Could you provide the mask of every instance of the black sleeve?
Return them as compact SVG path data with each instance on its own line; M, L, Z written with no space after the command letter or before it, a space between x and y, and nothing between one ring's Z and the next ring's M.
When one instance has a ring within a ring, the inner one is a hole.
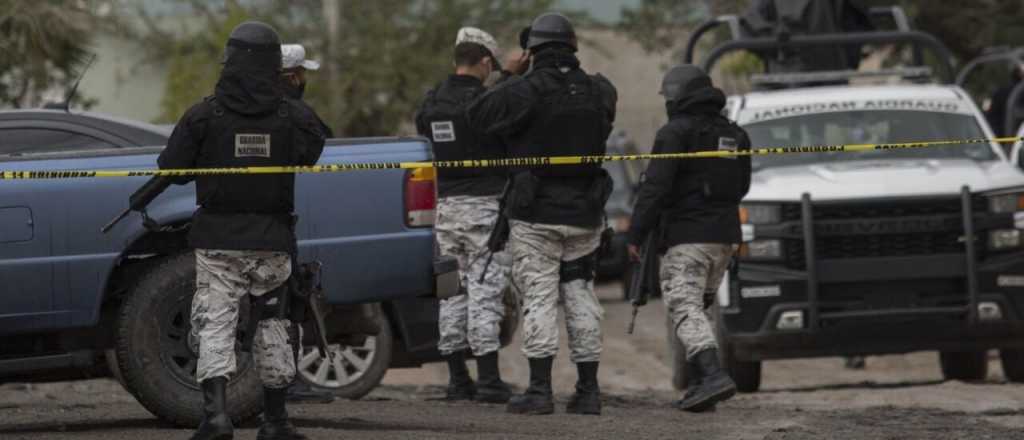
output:
M608 115L610 122L614 122L616 117L617 95L617 90L611 82L607 78L600 74L595 74L592 77L600 89L602 96L602 102Z
M650 161L641 183L634 208L628 237L629 243L639 245L643 243L645 237L657 224L665 204L672 190L677 174L680 170L680 160L664 159L656 159ZM666 126L658 132L652 150L653 154L669 153L677 151L683 145L681 137L672 129Z
M301 105L292 105L295 116L292 122L296 124L293 148L295 149L295 165L302 166L309 166L316 165L323 150L327 134L323 130L323 125L318 115L310 107Z
M504 137L521 129L529 119L533 112L534 106L538 98L532 86L523 77L516 77L508 80L484 93L468 106L466 114L468 123L479 133L483 135Z
M195 167L205 132L205 120L202 107L205 103L200 103L190 109L180 118L167 142L166 148L162 151L157 160L159 169L190 169ZM172 177L172 182L181 186L194 180L194 176Z

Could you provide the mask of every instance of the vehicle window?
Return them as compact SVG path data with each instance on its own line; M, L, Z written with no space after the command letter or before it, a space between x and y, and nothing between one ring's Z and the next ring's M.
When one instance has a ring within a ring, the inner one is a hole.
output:
M975 119L969 115L949 113L917 111L850 111L807 115L777 119L750 124L745 126L754 147L812 146L821 145L891 143L984 138L982 130ZM927 148L861 152L805 153L756 156L752 160L755 168L797 165L824 162L860 160L880 158L941 159L969 159L981 161L998 160L997 156L988 142L977 144L942 146Z
M117 148L117 146L105 141L89 136L62 130L39 128L15 128L11 129L0 129L0 155L9 155L35 153L44 153L74 151L84 151Z

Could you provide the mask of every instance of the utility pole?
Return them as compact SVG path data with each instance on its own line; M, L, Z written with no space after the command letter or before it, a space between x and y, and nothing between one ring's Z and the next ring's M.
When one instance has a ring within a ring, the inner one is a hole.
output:
M340 61L341 56L340 37L340 25L342 8L341 0L322 0L322 10L327 28L325 49L326 49L325 59L327 66L327 79L329 86L329 117L333 117L336 129L336 136L345 136L344 127L336 125L343 110L343 104L342 85L340 77Z

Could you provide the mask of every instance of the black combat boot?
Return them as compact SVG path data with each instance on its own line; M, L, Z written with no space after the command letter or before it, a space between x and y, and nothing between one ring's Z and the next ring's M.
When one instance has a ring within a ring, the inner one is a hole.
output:
M601 415L601 405L600 390L597 377L599 362L580 362L576 364L578 372L578 380L576 384L576 391L571 397L566 408L566 413L578 414L597 415Z
M200 426L190 440L229 440L233 438L233 426L226 409L226 393L227 377L215 377L203 381L201 385L203 396L203 419Z
M682 400L685 400L692 397L696 393L703 382L703 376L699 366L695 360L686 361L687 366L686 371L687 376L686 379L687 383L686 392ZM714 404L702 411L692 411L695 412L712 412L716 411L716 404Z
M726 372L721 368L718 358L717 349L706 349L696 354L693 359L694 364L700 375L699 383L680 400L673 404L676 408L691 412L702 412L710 410L717 403L728 399L736 394L736 385Z
M530 374L530 385L524 394L513 396L509 401L507 408L508 413L539 415L554 413L551 383L551 374L554 357L545 358L529 358Z
M452 401L465 400L472 400L477 392L474 383L471 378L465 362L465 355L463 351L459 351L445 356L448 366L449 372L449 384L446 391L446 400Z
M258 430L257 440L306 440L307 437L297 432L294 426L289 422L286 407L286 388L274 389L264 387L264 405L263 422Z
M478 379L476 385L476 391L475 400L484 403L507 403L512 395L508 385L502 381L500 374L498 352L496 351L476 358L478 374Z

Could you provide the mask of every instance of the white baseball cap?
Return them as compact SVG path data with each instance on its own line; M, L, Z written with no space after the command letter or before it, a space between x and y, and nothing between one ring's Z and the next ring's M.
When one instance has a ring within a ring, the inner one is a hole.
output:
M484 46L496 60L500 57L500 48L497 42L492 35L478 28L472 27L463 27L458 31L455 44L457 45L461 43L475 43Z
M305 59L306 52L303 46L299 44L287 44L281 45L282 61L282 69L292 69L298 67L302 67L308 70L315 71L320 68L320 62Z

